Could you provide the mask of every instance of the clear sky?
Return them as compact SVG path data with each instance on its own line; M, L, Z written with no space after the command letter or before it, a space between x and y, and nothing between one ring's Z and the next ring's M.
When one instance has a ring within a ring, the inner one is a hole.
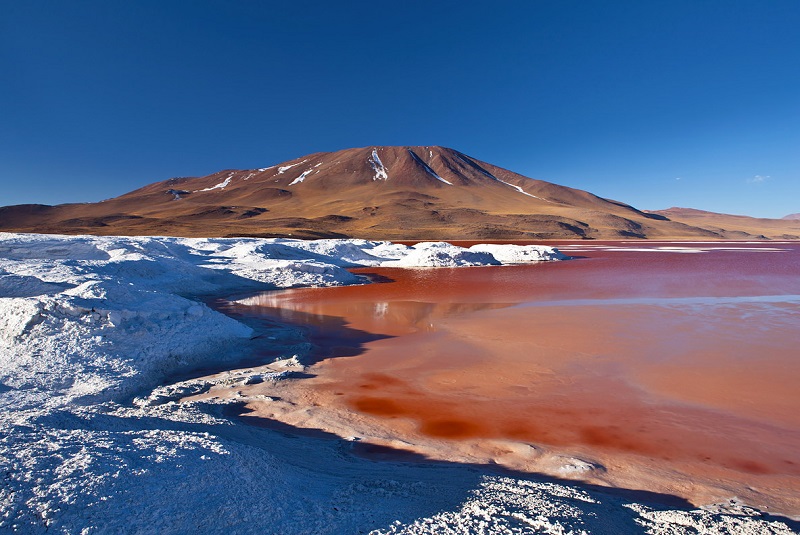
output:
M0 204L99 201L172 176L202 176L222 169L263 167L314 152L373 145L444 145L525 175L583 189L648 210L678 206L775 218L800 211L800 1L608 0L440 1L232 1L0 0Z

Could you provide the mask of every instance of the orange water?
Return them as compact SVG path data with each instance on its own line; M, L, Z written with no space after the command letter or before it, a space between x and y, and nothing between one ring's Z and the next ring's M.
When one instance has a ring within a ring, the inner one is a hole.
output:
M800 244L701 244L711 250L698 253L636 251L642 244L565 244L564 251L581 259L536 265L457 269L361 269L388 282L353 287L294 290L264 294L247 311L301 324L317 347L314 384L323 403L394 422L398 431L451 440L501 438L614 456L622 454L753 484L755 480L800 495L800 277ZM694 247L688 244L648 244L643 247Z

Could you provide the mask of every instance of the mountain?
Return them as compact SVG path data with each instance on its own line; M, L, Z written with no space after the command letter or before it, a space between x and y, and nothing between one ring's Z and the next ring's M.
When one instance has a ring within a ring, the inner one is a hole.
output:
M602 198L588 192L522 176L448 148L384 146L312 154L270 167L251 170L227 170L202 177L168 179L99 203L56 205L20 205L0 208L0 230L51 233L123 234L128 235L347 237L382 239L431 239L696 238L713 239L750 236L720 228L706 229L659 212L647 213L617 201Z
M679 222L691 226L703 228L713 232L721 233L732 239L800 239L800 218L795 219L788 216L781 219L756 218L748 216L724 214L694 209L673 207L668 209L649 212L650 213L663 216L675 222Z
M800 213L793 213L795 214L790 214L783 217L782 219L787 220L800 220Z

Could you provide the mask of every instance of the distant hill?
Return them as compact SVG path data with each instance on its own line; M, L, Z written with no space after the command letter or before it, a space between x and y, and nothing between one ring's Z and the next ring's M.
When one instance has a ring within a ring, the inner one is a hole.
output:
M800 220L800 213L793 213L795 214L790 214L786 216L785 216L781 219L788 220Z
M800 218L795 219L787 217L782 219L754 218L749 216L724 214L688 208L673 207L663 210L651 211L650 213L661 215L673 221L706 229L715 232L724 233L729 239L800 239Z
M151 184L104 202L60 205L20 205L0 208L0 230L46 233L205 236L230 236L355 237L375 239L571 239L669 238L702 239L743 238L774 234L753 227L751 232L715 224L706 228L695 218L669 211L644 212L622 202L602 198L591 193L523 176L452 149L440 147L384 146L312 154L269 167L249 170L226 170L203 177L175 178ZM780 236L791 231L800 236L800 225L784 221L776 231Z

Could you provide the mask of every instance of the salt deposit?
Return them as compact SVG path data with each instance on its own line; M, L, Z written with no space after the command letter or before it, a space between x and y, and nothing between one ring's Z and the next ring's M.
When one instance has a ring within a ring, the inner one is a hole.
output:
M414 247L360 240L208 239L24 235L0 233L0 409L0 531L27 533L199 532L210 533L536 533L792 533L786 523L760 517L758 512L734 504L723 510L685 510L635 502L623 495L521 477L504 477L458 465L417 465L369 462L349 454L350 441L292 438L223 417L227 400L213 399L178 404L177 399L209 390L214 382L168 379L208 366L233 370L253 332L249 327L206 306L202 297L274 288L355 284L363 281L345 269L354 266L451 266L492 264L560 258L559 252L547 247L522 250L483 246L468 250L447 244L422 244ZM303 366L289 351L269 368L254 374L231 372L230 384L280 379ZM273 340L287 335L276 325Z

